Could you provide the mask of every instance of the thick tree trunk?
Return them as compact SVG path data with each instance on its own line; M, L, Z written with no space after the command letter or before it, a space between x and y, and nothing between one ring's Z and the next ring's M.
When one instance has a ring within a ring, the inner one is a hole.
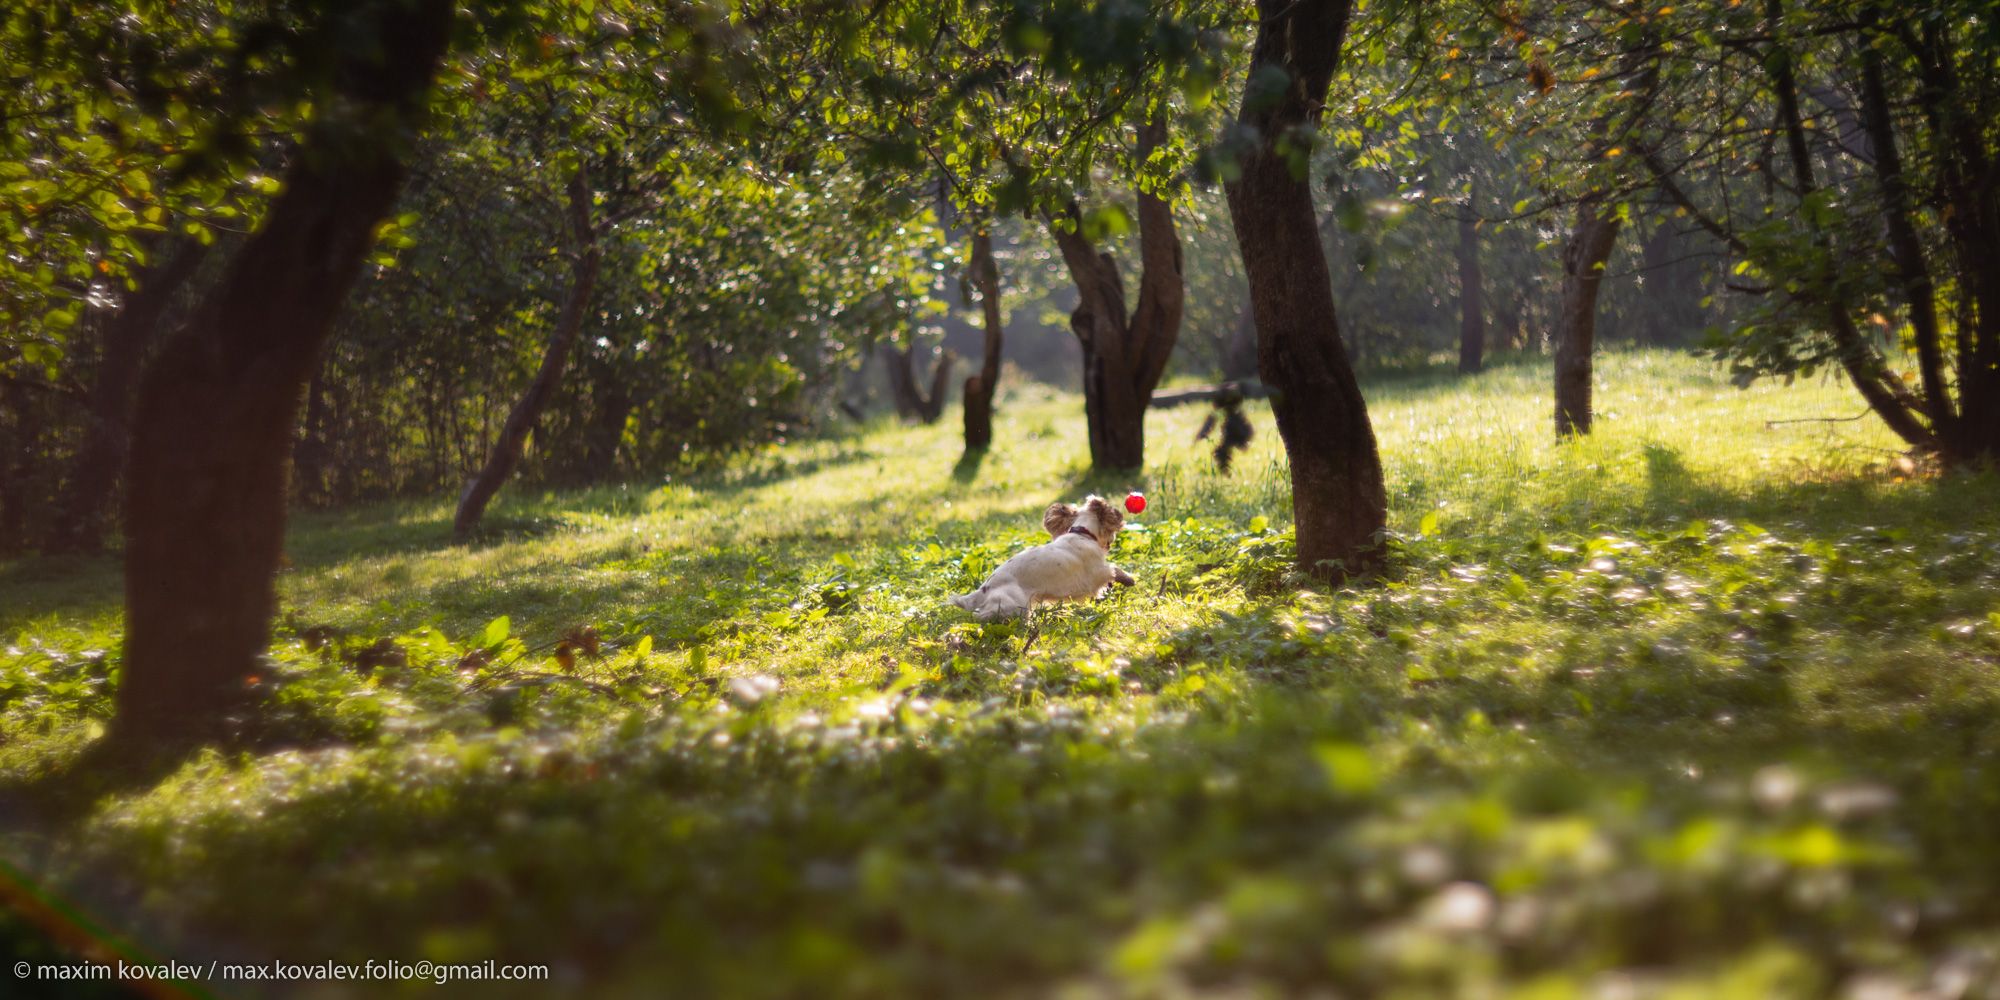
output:
M1256 80L1267 66L1282 70L1291 82L1282 94L1254 101L1247 94L1238 119L1262 139L1239 163L1241 175L1226 186L1232 222L1243 257L1259 340L1259 366L1264 379L1275 391L1272 408L1291 463L1297 555L1301 568L1323 578L1340 579L1380 564L1387 507L1381 464L1367 410L1338 332L1329 271L1319 237L1308 175L1302 163L1297 170L1278 144L1292 129L1314 126L1337 65L1351 0L1259 0L1260 20L1249 77Z
M518 465L528 437L558 387L569 356L585 324L600 265L601 254L592 217L592 194L586 169L580 164L568 184L567 215L576 246L570 287L558 323L530 385L511 410L481 470L463 489L454 518L454 538L463 542L474 534L488 505Z
M1094 469L1137 469L1144 465L1144 421L1146 404L1164 369L1178 335L1184 302L1180 250L1168 206L1161 200L1140 194L1142 277L1137 307L1128 315L1123 284L1118 266L1110 253L1099 252L1080 231L1080 213L1072 203L1065 223L1049 223L1079 293L1079 304L1070 319L1082 351L1087 434Z
M1579 203L1576 222L1563 254L1563 279L1554 364L1555 386L1555 425L1558 436L1590 433L1592 420L1593 366L1597 305L1604 268L1615 246L1620 224L1618 217L1600 215L1600 197L1593 194Z
M222 735L232 713L247 705L268 638L285 517L285 472L301 398L337 311L405 177L398 150L422 120L434 71L448 42L454 6L447 0L369 8L361 28L374 44L339 49L335 91L322 99L375 124L366 136L325 124L305 139L261 228L237 252L222 279L144 373L138 395L127 476L126 638L109 753L123 754L154 743Z
M1111 254L1099 251L1083 232L1080 208L1072 200L1060 219L1046 219L1080 297L1070 321L1083 352L1086 419L1094 469L1137 469L1144 465L1144 408L1162 376L1178 338L1185 305L1183 257L1169 202L1142 191L1137 197L1141 267L1138 292L1129 312L1120 270ZM1164 123L1155 121L1140 131L1139 155L1142 159L1167 136Z
M993 255L990 231L982 228L974 231L970 265L972 283L980 296L984 333L981 370L964 381L962 396L965 448L968 453L982 451L990 447L992 440L993 401L1000 372L1004 324L1000 305L998 268Z
M162 258L139 276L139 286L104 330L101 358L89 394L90 423L57 506L56 519L44 541L43 552L51 555L99 550L114 503L130 435L134 388L146 350L156 336L170 304L206 256L207 246L192 238L179 238L155 249Z
M1460 285L1460 345L1458 369L1460 373L1469 374L1482 371L1486 339L1483 286L1479 254L1477 219L1469 205L1459 219L1457 256Z

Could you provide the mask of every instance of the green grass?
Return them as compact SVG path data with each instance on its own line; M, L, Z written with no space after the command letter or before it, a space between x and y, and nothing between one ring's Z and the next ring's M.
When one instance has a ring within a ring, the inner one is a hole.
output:
M444 503L395 504L298 517L288 548L268 750L198 759L155 787L107 798L82 819L13 830L8 855L161 957L548 961L555 984L480 987L477 995L757 996L1290 994L1571 996L1627 987L1693 996L1813 996L1870 985L1995 984L2000 931L2000 513L1993 474L1904 478L1873 421L1824 422L1860 409L1839 383L1734 389L1702 361L1645 352L1603 359L1596 436L1552 442L1545 365L1517 360L1468 381L1439 371L1367 385L1390 485L1397 560L1386 582L1328 592L1290 575L1288 487L1268 410L1256 408L1257 442L1228 479L1210 469L1194 407L1150 415L1148 470L1131 480L1088 475L1077 399L1033 390L1005 398L992 455L963 468L952 422L780 446L706 478L506 499L482 545L451 547ZM102 727L118 632L116 565L109 561L0 565L0 767L18 783L60 768ZM974 624L942 602L1035 538L1049 500L1143 487L1153 506L1120 537L1116 556L1141 582L1101 602L1041 614L1038 631ZM564 674L554 645L588 625L603 645ZM386 637L402 660L362 672L352 657ZM319 652L303 640L317 626L338 632Z

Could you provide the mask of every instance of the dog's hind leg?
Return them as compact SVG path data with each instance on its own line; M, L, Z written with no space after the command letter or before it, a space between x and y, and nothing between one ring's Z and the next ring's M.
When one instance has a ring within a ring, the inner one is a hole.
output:
M1023 615L1023 620L1027 627L1027 633L1020 654L1020 658L1025 659L1028 652L1039 635L1039 626L1034 617L1033 605L1031 603Z

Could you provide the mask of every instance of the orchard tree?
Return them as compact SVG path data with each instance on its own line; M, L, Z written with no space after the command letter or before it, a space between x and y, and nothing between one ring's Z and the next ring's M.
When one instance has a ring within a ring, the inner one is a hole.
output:
M300 400L333 320L404 180L404 155L426 118L433 78L455 32L451 0L369 0L339 9L278 10L235 36L273 47L266 77L251 80L262 101L311 104L283 174L282 187L261 223L141 377L128 470L125 649L112 745L135 746L188 737L207 737L248 700L269 633L286 507L285 472Z
M1258 0L1259 23L1233 141L1235 155L1226 186L1237 241L1241 249L1258 337L1259 369L1274 392L1272 408L1290 460L1297 552L1300 567L1317 576L1336 580L1372 570L1383 560L1387 505L1381 463L1366 406L1340 336L1327 260L1321 245L1308 168L1328 90L1338 66L1351 9L1350 0Z
M16 470L0 490L0 526L0 548L35 542L48 554L96 550L116 514L134 387L143 359L177 311L218 233L253 223L277 182L258 167L275 152L267 141L210 126L194 109L225 106L241 98L231 81L242 74L207 36L218 15L213 4L187 3L135 17L114 5L21 5L0 16L0 170L0 354L0 396L15 399ZM22 508L32 490L35 517Z
M1713 110L1646 146L1644 160L1663 192L1735 257L1733 271L1766 305L1731 331L1721 351L1744 381L1766 375L1795 376L1833 364L1843 372L1875 415L1912 448L1954 465L2000 459L2000 266L1990 248L2000 236L2000 189L1992 182L2000 152L2000 97L1994 74L2000 50L1983 7L1951 1L1891 12L1874 1L1802 6L1768 0L1701 20L1683 32L1700 91L1714 94ZM1752 110L1771 115L1771 141L1751 141L1741 129Z
M1188 195L1184 174L1192 160L1200 118L1220 81L1227 13L1216 4L1173 0L1095 4L1053 0L1037 3L882 4L854 34L868 41L821 60L862 102L826 97L822 109L862 155L881 163L942 175L950 199L979 227L988 219L1018 215L1040 220L1058 247L1079 301L1069 320L1083 353L1086 420L1093 467L1130 470L1144 464L1144 412L1178 339L1186 292L1172 205ZM1132 275L1122 269L1109 242L1135 234L1140 268ZM970 428L976 430L986 400L977 401ZM1129 191L1135 211L1114 196ZM991 389L983 370L974 385Z

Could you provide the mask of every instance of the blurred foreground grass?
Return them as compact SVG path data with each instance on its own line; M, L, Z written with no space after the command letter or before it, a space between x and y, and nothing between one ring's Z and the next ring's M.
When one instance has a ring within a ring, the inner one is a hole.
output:
M1994 476L1905 477L1873 421L1827 422L1860 409L1842 384L1734 388L1702 361L1638 352L1603 359L1598 434L1580 443L1550 441L1546 366L1524 359L1468 380L1438 372L1377 379L1367 387L1389 476L1398 559L1387 583L1326 592L1289 576L1288 491L1269 410L1256 407L1257 442L1228 479L1210 468L1196 407L1152 414L1144 476L1095 480L1087 474L1078 399L1031 390L1005 399L992 455L960 464L954 421L781 446L704 478L508 499L483 544L453 548L444 503L380 505L296 519L262 752L204 756L153 788L111 796L77 822L12 825L8 858L160 957L549 962L551 983L453 987L475 996L1257 995L1802 996L2000 993L2000 513ZM115 563L0 565L0 772L18 786L58 771L102 726L119 630ZM942 602L1036 539L1039 510L1052 499L1145 488L1153 505L1120 537L1116 557L1141 583L1098 604L1043 613L1033 644L1018 626L976 626Z

